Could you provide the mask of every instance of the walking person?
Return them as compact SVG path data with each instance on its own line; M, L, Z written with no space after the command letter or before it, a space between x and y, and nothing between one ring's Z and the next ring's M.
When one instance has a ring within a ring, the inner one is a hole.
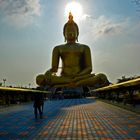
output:
M38 113L41 119L43 116L43 108L44 104L43 95L39 93L37 94L35 94L34 99L34 104L33 105L34 109L34 113L36 120L38 117Z

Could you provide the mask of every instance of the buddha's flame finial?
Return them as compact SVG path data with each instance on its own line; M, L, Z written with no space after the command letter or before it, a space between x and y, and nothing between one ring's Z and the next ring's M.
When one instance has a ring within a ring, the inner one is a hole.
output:
M69 12L69 22L72 22L73 20L73 16L71 12Z

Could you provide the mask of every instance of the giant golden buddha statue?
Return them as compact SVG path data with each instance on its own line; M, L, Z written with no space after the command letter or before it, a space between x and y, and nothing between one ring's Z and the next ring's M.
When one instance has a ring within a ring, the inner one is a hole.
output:
M63 33L65 38L66 44L64 44L57 46L53 49L52 58L52 64L51 69L46 72L45 74L41 74L36 77L36 83L40 86L46 86L46 85L54 87L78 87L83 86L96 87L94 88L105 86L109 84L109 83L105 74L99 73L101 74L91 74L92 70L92 65L90 48L86 45L78 43L76 43L78 40L79 31L78 26L74 21L71 13L69 13L69 18L68 22L64 25ZM60 76L57 76L56 74L58 70L60 58L62 61L62 70Z

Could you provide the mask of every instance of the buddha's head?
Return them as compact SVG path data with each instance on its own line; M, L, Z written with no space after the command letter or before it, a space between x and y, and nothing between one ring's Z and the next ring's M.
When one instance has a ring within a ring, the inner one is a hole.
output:
M69 16L69 18L68 22L64 25L63 34L65 38L65 41L69 42L73 42L78 41L79 29L77 24L73 21L73 17L70 11Z

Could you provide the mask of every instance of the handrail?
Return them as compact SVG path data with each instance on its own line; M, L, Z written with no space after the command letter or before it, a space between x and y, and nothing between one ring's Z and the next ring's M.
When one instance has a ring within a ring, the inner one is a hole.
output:
M0 87L0 91L15 91L26 92L39 93L44 93L49 94L51 92L49 91L43 91L39 90L27 89L16 88L6 87Z
M92 90L94 92L104 91L113 90L121 88L126 88L131 87L140 86L140 78L135 79L131 80L128 81L115 84L103 87Z

